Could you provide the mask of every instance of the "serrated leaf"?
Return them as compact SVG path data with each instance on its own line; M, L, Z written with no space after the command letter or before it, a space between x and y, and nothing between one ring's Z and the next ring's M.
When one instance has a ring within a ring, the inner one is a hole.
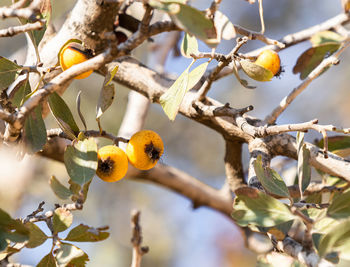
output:
M261 82L265 81L269 81L274 77L273 73L269 70L248 60L242 59L241 61L240 59L240 64L244 72L251 78L257 81L261 81Z
M307 149L306 144L303 144L300 151L298 151L298 181L299 187L301 194L306 190L310 183L311 179L311 167L309 163L310 155L310 151Z
M93 138L89 138L82 141L75 142L73 146L67 146L66 150L64 154L64 162L68 173L71 179L76 183L80 185L84 185L92 179L96 172L98 163L97 162L97 144Z
M331 42L327 43L324 43L317 46L312 47L308 49L302 54L299 57L293 69L293 73L295 74L300 73L300 79L305 79L322 61L325 57L331 55L339 49L340 45L339 43L335 42Z
M242 226L246 226L250 224L263 227L272 227L279 224L295 219L294 215L290 212L286 205L285 205L276 199L254 188L244 187L245 188L240 188L235 191L236 196L233 207L233 211L232 216L236 223Z
M72 193L68 188L61 184L59 180L54 176L51 176L49 183L51 188L55 194L55 195L61 199L68 199L72 194Z
M310 42L311 42L313 46L317 46L324 43L335 42L341 43L344 39L344 37L335 32L331 31L322 31L315 34L310 38Z
M24 130L24 139L28 152L28 153L33 154L41 150L46 143L47 139L47 136L46 129L44 121L42 117L41 106L37 106L29 115L26 119L25 121Z
M349 242L350 242L350 219L346 219L348 220L344 220L337 224L333 226L329 227L327 233L323 236L321 238L319 244L319 253L321 257L323 257L328 253L334 251L340 251L341 247L345 244Z
M327 210L327 215L331 217L336 219L349 218L350 216L350 207L349 202L350 204L350 191L348 190L344 192L336 197L334 199L330 204L330 205Z
M108 84L104 86L103 87L101 90L97 106L96 115L96 119L99 119L103 114L111 105L113 102L115 95L115 88L114 84Z
M61 247L57 250L56 259L59 266L60 267L71 266L80 267L85 266L86 262L89 261L88 255L83 251L79 248L73 245L65 243L61 243Z
M228 18L228 17L223 14L222 12L218 11L216 11L214 17L214 24L216 29L217 35L217 39L219 43L221 40L222 39L229 40L233 39L236 35L236 31L234 26Z
M43 258L42 259L36 266L37 267L55 267L57 266L56 261L54 257L51 253L51 252L48 254Z
M258 179L263 186L267 192L283 197L287 197L288 198L290 197L288 189L286 185L283 180L277 172L272 169L268 167L264 167L263 168L261 155L259 155L257 159L254 163L254 167L256 175Z
M27 248L34 248L44 243L48 238L44 232L36 225L33 223L29 223L31 222L25 224L25 225L29 230L30 234L29 235L29 239L26 245Z
M211 47L216 47L218 44L217 36L213 21L207 18L203 12L186 4L173 1L162 2L154 1L150 1L149 4L153 7L164 11L168 13L173 21L178 27L191 34L195 36L204 42Z
M80 224L74 228L70 231L65 239L66 241L85 242L94 242L101 241L109 237L109 233L89 226L82 224Z
M15 63L8 59L1 56L0 57L0 90L4 90L5 89L12 84L15 80L17 72L19 71L21 67Z
M52 113L59 125L62 129L63 131L67 131L66 126L67 124L71 130L76 136L79 132L79 128L76 123L73 117L72 113L67 105L63 99L55 92L49 96L48 99L49 106ZM66 125L61 125L63 121Z
M170 120L174 120L178 112L180 106L185 95L187 91L188 80L189 70L189 66L178 78L174 83L160 98L160 103L164 111Z
M60 207L60 208L55 209L54 214L52 219L53 227L54 232L56 233L64 231L71 226L71 225L73 221L73 217L72 213L68 210Z
M181 44L181 53L184 57L188 58L192 58L191 55L192 54L196 55L197 54L199 53L198 48L198 44L197 40L194 36L187 33L185 33Z

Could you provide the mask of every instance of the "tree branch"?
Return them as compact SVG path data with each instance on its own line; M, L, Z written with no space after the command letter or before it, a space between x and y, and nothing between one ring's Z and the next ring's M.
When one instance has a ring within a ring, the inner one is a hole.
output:
M233 192L240 187L244 186L245 185L244 181L244 177L242 163L242 143L240 142L225 140L225 155L224 159L225 163L225 168L226 178L228 182L231 192Z

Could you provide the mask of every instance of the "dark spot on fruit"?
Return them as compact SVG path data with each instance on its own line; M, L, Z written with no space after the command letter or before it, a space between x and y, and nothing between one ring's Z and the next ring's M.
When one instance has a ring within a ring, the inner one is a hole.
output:
M98 170L102 173L106 175L110 175L113 171L115 162L109 157L108 158L104 160L100 159L98 161Z
M160 153L161 151L153 145L152 141L150 144L145 145L145 152L148 156L153 162L159 160L160 156Z

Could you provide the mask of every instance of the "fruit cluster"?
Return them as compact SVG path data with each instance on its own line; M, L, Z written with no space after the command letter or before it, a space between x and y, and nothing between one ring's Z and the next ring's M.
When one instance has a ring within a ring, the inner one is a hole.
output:
M128 161L136 168L143 170L148 170L154 167L162 155L164 150L164 146L162 140L158 134L150 130L143 130L134 134L129 141L126 148L126 152L117 146L113 145L104 146L98 150L98 167L96 173L98 177L107 182L114 182L123 178L126 174L128 167Z

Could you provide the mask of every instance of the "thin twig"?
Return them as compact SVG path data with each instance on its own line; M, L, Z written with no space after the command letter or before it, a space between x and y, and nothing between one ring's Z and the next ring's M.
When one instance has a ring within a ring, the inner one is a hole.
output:
M115 136L112 134L105 131L99 132L101 131L91 130L85 130L87 131L82 131L83 134L88 137L100 137L108 139L113 141L113 143L118 145L119 142L128 143L129 141L130 140L122 137ZM59 128L55 128L53 129L47 130L47 136L51 138L56 137L64 138L72 141L73 139L62 131L63 130Z
M0 18L3 19L11 17L23 18L28 20L35 21L39 20L40 19L36 16L40 13L39 7L41 3L41 0L33 0L31 4L28 7L24 8L18 8L21 7L26 3L24 1L20 1L20 3L16 4L16 3L9 7L1 7L0 10Z
M31 222L46 221L51 218L54 214L54 210L46 211L48 212L41 214L37 214L42 211L42 206L45 204L40 203L39 208L31 214L26 217L23 221L23 223ZM72 211L76 210L80 210L83 208L83 204L79 203L68 203L70 204L65 204L56 206L56 208L61 207L67 210ZM38 211L39 209L39 212L35 212Z
M235 56L238 51L248 40L248 38L244 37L242 38L237 38L237 43L230 53L226 56L225 60L220 61L216 68L209 74L206 80L202 86L197 93L198 97L198 100L201 101L205 99L206 95L210 89L210 88L216 77L220 72L223 68L230 64L234 59Z
M38 30L42 28L44 24L44 21L40 20L39 21L32 23L28 23L24 25L10 27L6 29L0 30L0 37L11 37L18 34L34 30Z
M139 222L140 218L140 211L134 210L131 215L131 219L132 235L131 242L133 246L132 260L131 267L140 267L141 265L142 256L148 252L149 248L146 246L141 246L142 244L142 230Z

